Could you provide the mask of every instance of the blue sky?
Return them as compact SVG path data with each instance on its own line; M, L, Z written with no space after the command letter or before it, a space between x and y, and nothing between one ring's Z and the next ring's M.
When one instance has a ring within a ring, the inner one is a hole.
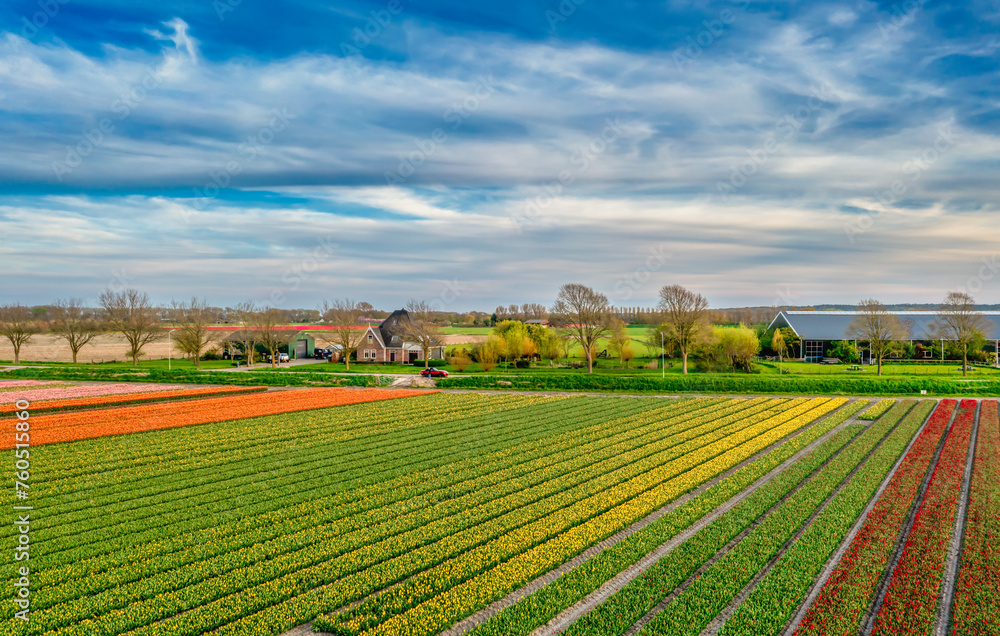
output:
M981 302L998 302L996 221L1000 198L1000 10L995 2L607 2L600 0L489 3L395 0L364 2L17 0L0 5L0 248L4 301L41 303L71 296L94 300L102 287L125 284L147 290L159 302L196 295L225 306L248 298L285 307L314 307L324 299L349 295L389 309L415 297L455 311L524 301L551 304L560 284L581 281L605 292L616 305L650 305L661 285L679 283L706 294L714 306L854 302L871 295L888 302L935 302L955 288L972 290Z

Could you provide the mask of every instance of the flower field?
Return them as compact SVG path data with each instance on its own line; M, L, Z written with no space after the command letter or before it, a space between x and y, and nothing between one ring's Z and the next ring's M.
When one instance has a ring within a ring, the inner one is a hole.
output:
M896 400L892 399L883 399L873 405L858 415L858 419L872 421L877 419L883 415L889 408L895 404Z
M151 402L167 401L208 397L241 393L250 393L266 391L268 387L244 387L224 386L222 387L204 387L195 389L159 390L87 397L73 396L70 390L71 397L56 399L51 398L40 401L31 401L30 408L32 413L50 413L55 411L78 410ZM10 415L17 411L16 403L9 403L0 407L0 415Z
M0 605L8 633L38 635L278 635L304 624L339 636L482 636L668 634L854 634L870 614L879 633L924 628L944 602L954 609L952 634L996 634L997 447L1000 442L996 401L893 400L871 423L857 423L857 414L882 403L844 398L638 398L458 394L391 390L299 389L220 396L205 394L170 403L127 405L104 402L115 394L83 396L102 409L31 415L31 620L19 621L13 601ZM968 490L968 520L955 598L945 598L943 574L956 565L947 556L962 492ZM963 489L966 453L976 449L970 488ZM4 524L0 540L13 545L19 530ZM3 442L14 439L13 419L1 421ZM899 624L897 607L924 606ZM14 550L3 550L0 559L13 572ZM4 490L3 503L13 506L13 493ZM52 390L24 384L17 391Z

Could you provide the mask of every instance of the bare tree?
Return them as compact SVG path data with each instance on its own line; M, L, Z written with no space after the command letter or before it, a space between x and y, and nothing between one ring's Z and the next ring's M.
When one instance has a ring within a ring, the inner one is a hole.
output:
M440 346L440 340L430 327L433 317L433 310L427 302L411 299L407 305L407 312L409 316L409 323L404 326L404 332L407 338L420 345L423 353L425 368L429 368L429 359L432 348Z
M129 345L128 354L136 367L144 347L148 344L164 337L164 331L159 324L158 311L151 303L147 294L129 287L119 293L109 289L100 292L99 300L104 310L106 319L110 329L122 335Z
M215 320L217 313L208 307L205 300L199 301L194 297L187 303L174 302L172 306L175 320L181 326L173 333L173 338L181 351L193 358L196 368L200 368L200 357L211 345L219 339L218 333L207 329Z
M881 377L883 360L893 352L900 349L903 341L909 336L909 326L898 316L888 311L883 304L874 299L861 300L858 306L859 314L849 326L847 333L850 337L867 342L869 346L870 355L877 360L877 374Z
M969 294L962 292L948 292L944 304L939 308L937 319L931 324L929 329L933 337L937 339L954 341L963 354L963 376L967 376L968 366L968 354L975 344L984 340L984 334L991 328L992 324L984 315L976 310L974 298Z
M278 350L283 346L289 343L294 333L287 330L281 329L284 317L282 312L276 308L270 307L254 313L252 328L254 328L256 339L270 352L272 369L276 366L278 357Z
M578 284L566 284L561 287L550 313L551 317L562 326L564 333L583 348L587 361L589 373L593 373L594 354L598 340L608 333L610 322L610 307L606 296L588 287Z
M50 326L51 332L58 337L66 340L71 350L73 363L77 363L79 350L106 330L97 312L85 308L80 300L74 299L57 301L51 309L52 322Z
M688 357L693 348L707 337L711 335L708 322L708 302L706 298L679 285L672 285L661 288L659 306L663 313L663 325L666 338L675 344L682 357L682 371L685 375L688 371Z
M363 306L372 307L367 303L358 303L348 298L328 302L324 301L322 311L323 319L329 324L335 327L334 341L338 344L348 371L350 358L357 350L364 334L363 330L355 329L361 316L364 312Z
M235 322L239 323L240 329L233 336L233 340L241 346L246 357L247 367L253 366L254 361L255 351L258 339L255 327L257 320L258 309L252 300L248 300L234 307L233 312Z
M0 334L7 338L11 342L14 353L14 364L19 364L19 357L22 346L30 341L33 336L40 330L37 320L29 307L21 305L5 305L0 308Z

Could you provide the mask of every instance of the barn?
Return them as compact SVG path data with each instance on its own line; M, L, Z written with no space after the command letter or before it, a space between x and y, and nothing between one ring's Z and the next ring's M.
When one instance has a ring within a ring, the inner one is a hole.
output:
M799 357L810 362L820 362L834 341L855 340L849 333L851 325L862 312L854 311L781 311L770 324L769 329L789 328L801 340ZM936 339L931 336L931 324L940 316L936 311L891 311L902 319L909 328L909 341L930 343ZM987 331L984 335L1000 351L1000 312L979 312L989 321Z

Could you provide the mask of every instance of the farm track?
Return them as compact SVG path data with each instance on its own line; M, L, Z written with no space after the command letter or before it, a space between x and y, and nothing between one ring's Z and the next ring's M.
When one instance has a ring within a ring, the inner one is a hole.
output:
M835 553L830 557L822 570L813 583L799 607L782 632L780 636L792 636L798 627L806 613L865 523L868 516L872 511L923 432L935 410L931 409L920 426L867 505L844 538Z
M870 636L874 628L876 617L888 589L892 574L895 570L902 556L907 539L910 534L915 519L948 436L959 412L959 405L956 403L948 424L939 440L934 454L927 468L919 489L897 539L896 544L889 562L880 579L868 610L862 619L861 627L857 636Z
M443 636L462 636L514 604L614 546L676 509L698 497L724 480L774 451L787 442L803 435L849 406L845 405L789 435L660 509L596 545L558 567L548 572L440 633ZM726 503L718 507L683 533L692 534L715 519L758 488L769 481L785 467L824 442L849 424L852 420L847 420L826 433ZM536 631L537 635L548 632ZM638 562L634 567L642 568Z
M700 569L696 575L685 582L684 589L674 590L669 601L665 599L633 625L624 635L629 636L636 634L646 626L652 624L651 633L662 633L663 627L657 626L657 622L663 622L663 612L676 600L696 585L702 585L701 578L714 568L722 567L720 562L743 550L745 540L757 530L789 506L798 495L804 495L819 482L826 472L834 470L838 463L847 460L855 445L864 446L864 435L859 435L804 480L759 518L735 540L725 547ZM793 542L807 529L809 524L849 482L851 477L867 463L890 437L903 419L902 414L887 430L874 440L871 446L849 471L836 482L822 501L815 505L807 518L775 552L762 569L772 567ZM745 584L737 594L742 591L748 594L753 589ZM713 619L709 619L701 630L692 633L700 633L710 626ZM764 577L759 572L750 581L758 582ZM732 606L732 601L724 607Z
M963 550L972 473L973 471L982 411L983 401L979 400L977 404L976 414L969 446L966 456L961 492L959 498L954 530L953 530L945 566L941 592L938 603L935 619L934 636L945 636L951 629L956 581L961 565L961 554Z

